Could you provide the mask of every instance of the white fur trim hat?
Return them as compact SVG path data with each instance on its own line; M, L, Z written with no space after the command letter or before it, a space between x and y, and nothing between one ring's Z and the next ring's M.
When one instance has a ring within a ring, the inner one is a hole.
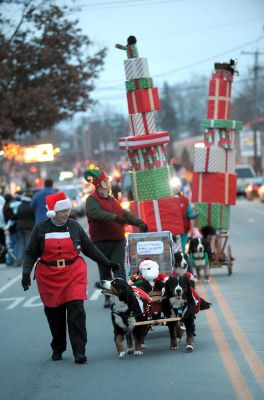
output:
M52 218L56 216L56 212L68 209L72 209L72 203L70 199L66 196L64 192L60 192L46 196L46 206L48 210L46 214L48 218Z

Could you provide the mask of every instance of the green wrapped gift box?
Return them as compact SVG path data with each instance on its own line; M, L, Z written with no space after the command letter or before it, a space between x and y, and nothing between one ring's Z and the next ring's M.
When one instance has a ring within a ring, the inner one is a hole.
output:
M206 129L211 128L221 129L222 128L236 130L241 130L243 127L243 123L242 121L228 120L214 120L204 119L203 121L202 119L201 127Z
M138 79L133 79L125 81L126 89L128 91L132 91L138 89L145 89L152 88L153 86L153 79L151 78L142 78Z
M169 183L171 176L171 167L163 167L149 170L143 170L135 172L132 172L132 187L134 200L147 200L158 199L172 196L172 190Z
M207 203L194 203L195 212L198 212L199 214L198 218L194 220L194 225L199 228L200 228L206 225L210 225L217 229L221 229L228 230L230 225L230 206L222 204L214 203L209 204Z

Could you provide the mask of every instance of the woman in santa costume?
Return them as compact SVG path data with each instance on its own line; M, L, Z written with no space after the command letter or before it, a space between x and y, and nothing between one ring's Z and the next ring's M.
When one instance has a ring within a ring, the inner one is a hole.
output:
M46 196L46 204L48 209L47 216L49 218L35 225L30 240L26 249L23 267L22 285L24 290L28 290L31 283L30 274L36 262L35 277L52 336L51 346L53 350L52 361L62 360L62 354L66 349L66 320L72 348L76 363L81 364L86 363L85 348L87 340L86 323L86 316L83 303L87 298L87 265L80 255L80 251L86 256L110 269L115 272L119 269L119 265L111 261L91 242L79 223L69 217L72 206L71 200L62 191Z

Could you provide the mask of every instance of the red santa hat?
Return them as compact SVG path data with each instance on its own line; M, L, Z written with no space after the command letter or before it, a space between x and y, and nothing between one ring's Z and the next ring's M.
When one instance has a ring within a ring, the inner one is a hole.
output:
M154 260L150 258L146 257L139 262L137 266L138 273L141 273L142 271L142 269L155 269L159 270L159 264Z
M56 213L56 212L68 209L72 209L72 203L70 199L66 196L64 192L60 192L46 196L46 206L48 210L46 214L48 218L50 218L55 217Z

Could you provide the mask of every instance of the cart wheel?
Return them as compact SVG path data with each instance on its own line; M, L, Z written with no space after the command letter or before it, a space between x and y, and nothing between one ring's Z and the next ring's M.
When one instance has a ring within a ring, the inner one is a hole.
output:
M231 247L232 246L228 245L227 250L227 263L228 271L228 275L229 277L232 273L232 268L233 264L232 259Z

